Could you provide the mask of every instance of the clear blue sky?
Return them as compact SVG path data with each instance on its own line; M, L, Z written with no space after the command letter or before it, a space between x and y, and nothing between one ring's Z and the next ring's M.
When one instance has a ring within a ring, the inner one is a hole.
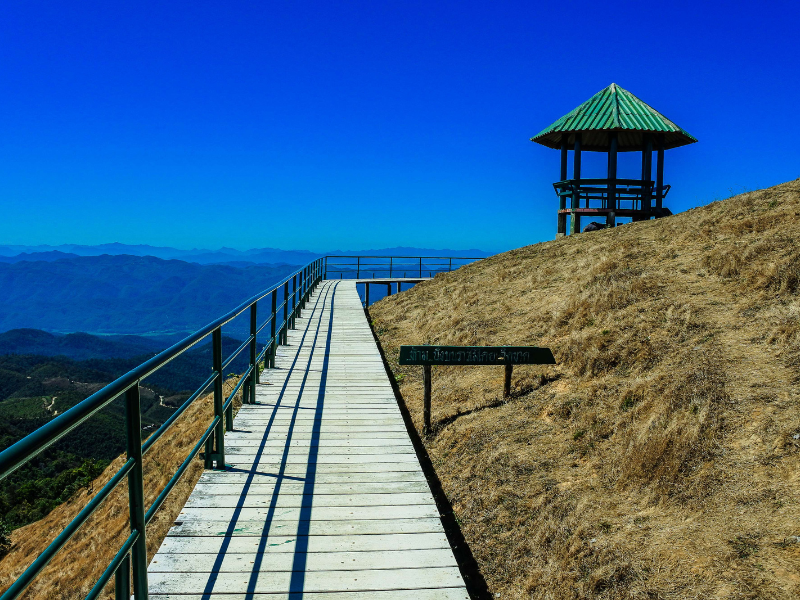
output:
M797 2L431 2L289 2L81 2L5 0L0 7L0 243L35 244L125 242L184 247L203 246L364 249L400 245L501 250L554 237L556 201L551 184L558 176L559 153L529 142L530 137L613 81L628 89L698 138L700 143L666 152L666 182L674 185L668 204L675 212L740 192L800 177L798 100L800 96L799 10ZM603 176L604 164L586 159L584 175ZM639 156L620 165L635 175Z

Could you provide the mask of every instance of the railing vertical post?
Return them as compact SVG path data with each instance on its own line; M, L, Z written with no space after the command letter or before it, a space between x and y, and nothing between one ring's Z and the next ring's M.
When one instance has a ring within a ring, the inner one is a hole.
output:
M302 269L301 286L300 307L301 311L305 309L305 304L308 286L308 278L309 266L307 266Z
M393 267L393 257L390 257L390 266L389 275L390 279L392 277Z
M274 369L275 363L275 358L277 346L276 332L277 310L277 288L273 290L271 297L271 313L270 336L270 343L271 347L269 351L270 357L269 367Z
M224 433L225 429L225 416L223 408L224 401L223 394L223 384L224 376L222 372L222 341L221 328L217 327L212 334L213 369L218 375L215 381L214 388L214 411L215 417L220 417L220 421L217 426L214 434L216 450L214 457L216 461L216 469L225 469Z
M453 257L449 258L449 267L448 272L451 272L452 270L452 258Z
M422 257L419 257L419 277L422 278Z
M252 303L250 311L250 333L251 337L250 346L250 365L251 371L250 380L248 384L249 400L249 404L255 404L255 384L259 383L258 367L257 360L257 343L256 339L257 333L257 303Z
M360 257L361 256L357 257L357 273L356 277L357 279L360 278Z
M288 279L284 284L284 322L282 330L283 345L288 345L288 330L289 314L288 310L289 300L289 284Z
M130 592L131 582L130 571L131 567L130 562L130 554L128 554L122 561L115 573L115 600L130 600Z
M141 423L139 382L125 392L127 441L127 456L134 459L134 465L128 476L129 506L130 523L131 531L137 531L139 535L131 550L132 558L134 596L136 600L146 600L148 596L146 534L141 437Z
M327 279L327 268L328 256L324 257L323 277L323 279Z
M299 275L295 274L292 279L292 302L291 325L291 329L295 329L295 321L297 314L298 310L297 295L297 281Z

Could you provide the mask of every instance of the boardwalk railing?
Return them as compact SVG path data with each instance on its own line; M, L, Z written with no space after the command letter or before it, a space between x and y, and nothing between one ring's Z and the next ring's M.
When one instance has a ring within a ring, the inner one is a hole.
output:
M482 259L474 257L420 257L398 256L325 256L324 279L373 279L382 278L397 279L401 278L414 279L433 278L437 273L448 272L470 263Z
M312 292L323 279L359 278L367 274L388 273L390 277L430 277L439 272L445 272L479 259L455 257L344 257L328 256L312 261L273 287L250 298L231 311L112 382L0 453L0 481L32 459L118 398L124 396L126 417L127 461L78 514L1 596L0 600L17 599L118 485L128 478L130 533L89 593L87 599L97 598L111 578L115 578L115 598L130 600L131 575L135 600L147 600L147 578L146 527L195 457L203 448L205 468L226 469L224 432L233 428L232 401L241 389L244 403L255 403L255 385L258 381L260 363L266 368L274 367L277 346L287 344L287 330L295 328L295 320ZM212 341L212 372L203 384L142 444L141 431L140 382L209 336ZM143 457L194 401L213 385L214 418L150 507L144 507ZM247 338L228 358L222 359L222 327L249 310L250 331ZM249 349L249 365L232 392L225 398L223 392L224 371L245 349ZM259 352L257 336L268 326L269 335ZM258 304L269 316L258 325Z
M324 260L318 259L296 271L279 284L247 300L233 310L114 381L0 453L0 480L32 459L120 396L125 398L127 445L127 461L54 540L1 596L0 600L9 600L19 597L58 552L123 480L127 477L129 493L130 533L86 598L97 598L111 578L115 576L115 594L117 599L130 599L131 571L136 600L147 598L146 527L198 452L205 446L205 468L225 469L224 431L233 429L232 401L242 389L244 402L254 404L259 362L263 361L265 367L274 366L276 345L286 343L287 330L294 328L295 319L316 285L322 280ZM142 444L139 382L209 336L212 340L212 372L206 381ZM214 418L181 465L150 507L145 508L143 482L143 457L187 408L212 385L214 396ZM222 360L222 327L247 310L250 318L250 334L237 350ZM223 370L248 347L250 358L248 367L229 396L223 397ZM259 325L257 315L258 302L267 303L267 319ZM269 325L269 337L259 353L257 335Z

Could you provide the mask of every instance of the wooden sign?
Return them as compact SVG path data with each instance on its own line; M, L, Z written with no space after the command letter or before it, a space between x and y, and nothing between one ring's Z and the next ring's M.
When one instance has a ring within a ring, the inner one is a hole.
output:
M555 364L554 356L549 348L522 346L439 346L424 345L420 346L400 346L399 365L509 365L532 364Z
M424 345L420 346L400 346L399 365L423 365L423 433L431 432L431 365L438 365L505 365L504 392L504 397L510 397L513 365L530 364L557 364L550 348L523 346L488 346L484 347L450 346L436 346Z

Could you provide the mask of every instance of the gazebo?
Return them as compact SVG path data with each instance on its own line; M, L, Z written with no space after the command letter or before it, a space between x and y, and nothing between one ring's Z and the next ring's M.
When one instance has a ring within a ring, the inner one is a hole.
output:
M530 140L551 148L561 150L561 166L560 181L553 184L559 199L557 238L567 234L567 216L570 215L570 234L580 232L581 215L605 217L606 226L614 227L616 217L631 217L634 222L672 214L662 203L671 187L663 182L664 150L697 142L695 138L631 93L613 83L536 135ZM581 151L608 152L607 179L581 179ZM617 152L642 151L641 179L617 179ZM568 149L574 149L573 176L568 180ZM652 180L652 156L654 148L657 152L656 179Z

